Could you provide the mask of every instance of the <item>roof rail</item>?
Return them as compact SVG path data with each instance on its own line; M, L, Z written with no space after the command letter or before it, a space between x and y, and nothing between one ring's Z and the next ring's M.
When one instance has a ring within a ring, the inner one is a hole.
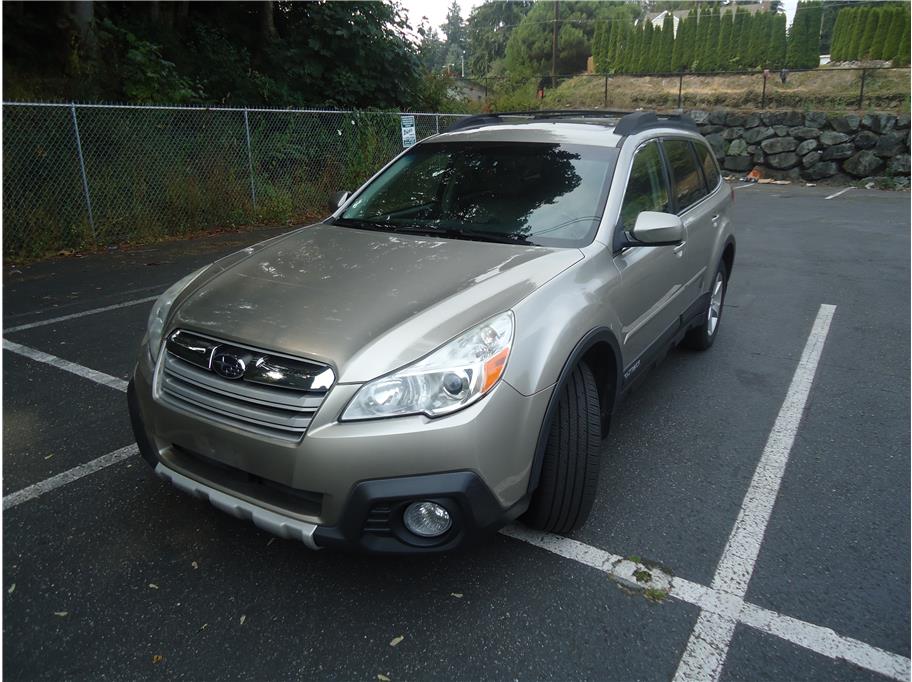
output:
M480 126L504 123L503 117L523 117L535 120L543 120L559 118L620 118L614 129L615 134L626 136L651 128L664 127L681 128L694 132L698 130L696 124L690 117L683 114L659 114L653 111L607 110L549 110L488 113L470 116L459 120L450 127L447 132L451 132Z

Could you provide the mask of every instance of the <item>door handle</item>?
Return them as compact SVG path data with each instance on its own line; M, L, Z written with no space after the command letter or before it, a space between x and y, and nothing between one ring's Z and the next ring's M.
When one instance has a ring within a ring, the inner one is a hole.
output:
M684 241L674 247L673 251L676 256L681 257L685 251L686 245L686 241Z
M721 218L721 214L714 214L711 219L714 226L716 226Z

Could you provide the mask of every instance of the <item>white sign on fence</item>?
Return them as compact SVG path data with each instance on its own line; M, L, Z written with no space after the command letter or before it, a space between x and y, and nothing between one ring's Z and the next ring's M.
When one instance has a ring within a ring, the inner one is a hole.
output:
M415 116L411 115L401 115L401 130L403 147L407 148L414 145L417 141L415 123Z

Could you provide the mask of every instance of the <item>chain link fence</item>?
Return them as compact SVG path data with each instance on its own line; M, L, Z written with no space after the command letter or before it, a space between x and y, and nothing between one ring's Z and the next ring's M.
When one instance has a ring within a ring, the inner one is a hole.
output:
M335 190L354 189L403 148L399 113L373 112L25 103L3 103L3 248L5 257L33 257L65 249L79 249L189 234L211 228L303 220L325 215L328 195ZM415 112L416 136L419 140L445 130L463 115Z

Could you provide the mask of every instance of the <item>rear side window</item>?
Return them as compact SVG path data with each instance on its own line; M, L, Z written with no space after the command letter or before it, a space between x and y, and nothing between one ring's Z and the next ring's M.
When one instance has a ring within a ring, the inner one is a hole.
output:
M634 158L621 210L621 220L624 231L631 231L640 212L645 211L667 212L668 208L669 198L660 151L656 142L649 142L638 150Z
M697 151L698 156L701 163L708 188L711 193L717 186L721 178L720 172L714 156L706 144L699 143L695 143L694 147Z
M673 185L673 190L679 214L708 194L701 172L689 141L681 140L665 140L664 145L670 168Z

